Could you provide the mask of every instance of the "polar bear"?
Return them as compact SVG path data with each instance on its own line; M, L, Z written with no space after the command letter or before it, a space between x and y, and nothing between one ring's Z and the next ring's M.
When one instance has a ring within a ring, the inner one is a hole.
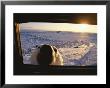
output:
M36 48L32 50L31 60L31 64L36 65L63 65L63 59L60 53L56 47L54 46L49 45L45 44L44 45L36 46Z

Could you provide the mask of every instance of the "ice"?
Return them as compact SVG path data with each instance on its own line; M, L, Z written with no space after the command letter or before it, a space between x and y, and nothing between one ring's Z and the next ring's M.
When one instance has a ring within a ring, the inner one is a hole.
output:
M36 45L47 44L49 44L57 47L61 54L64 60L64 65L71 65L80 66L93 65L97 65L97 34L87 33L79 33L67 32L59 31L61 32L53 31L55 32L51 31L33 31L21 30L20 33L21 44L23 55L23 63L26 64L31 64L30 59L32 49L35 48Z

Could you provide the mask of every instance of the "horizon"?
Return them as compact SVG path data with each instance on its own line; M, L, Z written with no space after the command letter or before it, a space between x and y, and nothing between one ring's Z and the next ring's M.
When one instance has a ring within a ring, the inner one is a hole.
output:
M30 22L26 23L21 23L20 26L20 30L24 30L23 29L27 30L31 30L46 31L56 31L71 32L86 33L97 33L97 25L92 25L84 23L85 24L81 23L83 24L68 23L58 23L44 22Z

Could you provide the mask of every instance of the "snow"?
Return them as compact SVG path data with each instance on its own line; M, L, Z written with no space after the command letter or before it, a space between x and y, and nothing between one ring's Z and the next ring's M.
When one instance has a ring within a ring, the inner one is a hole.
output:
M31 52L33 48L35 48L36 45L47 44L49 44L57 47L61 54L64 60L64 65L69 65L69 66L73 65L78 66L97 65L97 34L83 33L64 32L62 31L41 31L25 30L21 30L20 32L21 44L23 55L23 63L26 64L31 64L30 61L30 57L32 53Z

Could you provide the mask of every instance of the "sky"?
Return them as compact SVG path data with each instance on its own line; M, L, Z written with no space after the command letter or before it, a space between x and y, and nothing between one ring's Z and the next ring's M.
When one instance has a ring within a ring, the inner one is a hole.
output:
M33 22L46 22L61 23L78 23L76 24L85 23L95 25L97 25L97 13L14 13L14 20L16 23L20 23Z
M34 30L38 30L53 31L65 31L78 32L82 32L97 33L97 13L14 13L14 23L20 23L20 29Z
M52 31L64 31L75 32L90 33L97 33L97 25L86 24L84 23L80 24L70 23L58 23L44 22L30 22L26 23L21 23L20 26L21 31L22 30L26 29L24 30L37 30Z

